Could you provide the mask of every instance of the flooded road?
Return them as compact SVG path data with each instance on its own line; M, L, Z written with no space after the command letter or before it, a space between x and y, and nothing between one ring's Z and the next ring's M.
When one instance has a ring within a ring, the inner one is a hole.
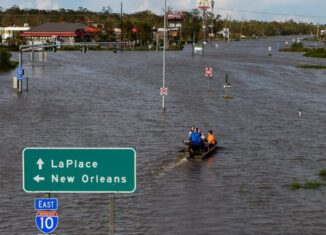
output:
M134 194L116 194L116 234L298 234L326 234L326 187L319 190L290 190L289 185L294 181L319 180L318 171L326 166L326 72L322 70L306 70L295 67L300 64L325 64L325 59L304 58L301 53L279 53L275 48L291 38L280 37L269 39L225 43L220 43L218 48L207 46L204 56L191 57L191 47L186 47L182 52L167 52L167 65L166 86L170 89L166 101L166 112L162 112L159 92L162 82L162 53L148 52L124 52L115 54L111 52L66 52L48 53L46 63L29 61L29 55L24 55L24 66L30 79L30 92L18 95L13 91L11 78L15 72L0 74L0 198L0 234L37 234L33 199L45 194L27 194L22 189L22 174L21 151L25 147L134 147L137 152L137 189ZM59 226L55 234L109 234L109 194L53 194L59 201ZM193 125L200 127L205 133L210 129L216 130L222 150L206 161L188 161L178 157L188 128ZM223 85L226 73L230 78L232 99L225 102ZM214 72L209 91L203 73L206 66L213 66ZM272 56L268 56L268 46L273 47ZM302 109L302 117L298 117L298 109Z

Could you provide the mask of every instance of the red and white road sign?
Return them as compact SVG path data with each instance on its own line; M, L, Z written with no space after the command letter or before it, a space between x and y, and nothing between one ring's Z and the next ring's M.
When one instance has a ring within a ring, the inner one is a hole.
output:
M212 78L213 74L213 70L212 67L206 67L205 70L205 76L208 78Z
M161 97L163 94L164 96L168 95L168 88L166 87L162 88L160 88L160 93Z

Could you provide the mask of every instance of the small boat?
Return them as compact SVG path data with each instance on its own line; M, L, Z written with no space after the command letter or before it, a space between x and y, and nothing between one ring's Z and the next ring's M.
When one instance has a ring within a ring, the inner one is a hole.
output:
M184 140L185 149L184 150L184 154L188 156L187 157L188 159L192 158L197 159L204 159L211 156L221 147L216 144L216 145L208 150L201 149L199 150L195 150L193 153L192 150L190 148L190 141L186 140Z

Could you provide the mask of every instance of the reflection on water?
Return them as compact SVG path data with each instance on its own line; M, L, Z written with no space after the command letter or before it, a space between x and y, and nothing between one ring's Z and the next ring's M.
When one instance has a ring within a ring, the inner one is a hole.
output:
M166 97L166 112L162 114L159 92L162 82L161 75L162 53L142 52L126 52L114 54L109 52L66 52L48 53L47 60L44 64L36 61L33 66L25 57L26 74L30 77L30 92L19 96L12 91L10 78L15 72L0 75L0 121L1 128L0 147L0 200L1 234L35 234L33 199L44 195L23 193L21 185L21 151L24 146L109 147L134 147L137 151L137 191L131 195L120 194L116 196L116 234L323 234L326 229L324 217L326 207L324 191L290 191L287 186L290 182L317 178L318 171L325 166L326 105L325 88L325 72L294 68L301 63L323 63L322 60L306 58L299 54L273 52L272 58L268 56L267 46L283 43L290 38L276 38L270 39L220 44L218 49L208 45L204 56L191 57L190 47L186 47L183 52L167 52L167 85L170 94ZM104 194L54 194L59 200L59 211L60 223L56 234L108 234L108 208L109 196ZM218 132L220 144L225 148L205 161L188 161L179 155L188 128L193 125L198 126L205 131L212 129ZM234 99L227 102L223 100L224 91L222 87L226 72L232 85L231 92ZM208 65L214 67L214 76L208 91L202 70ZM302 109L302 117L298 120L298 108Z

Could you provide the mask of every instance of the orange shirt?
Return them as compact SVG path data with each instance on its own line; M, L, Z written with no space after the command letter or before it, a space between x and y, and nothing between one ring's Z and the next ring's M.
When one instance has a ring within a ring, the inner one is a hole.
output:
M208 134L207 140L208 142L208 144L216 144L216 139L214 135L212 134Z

